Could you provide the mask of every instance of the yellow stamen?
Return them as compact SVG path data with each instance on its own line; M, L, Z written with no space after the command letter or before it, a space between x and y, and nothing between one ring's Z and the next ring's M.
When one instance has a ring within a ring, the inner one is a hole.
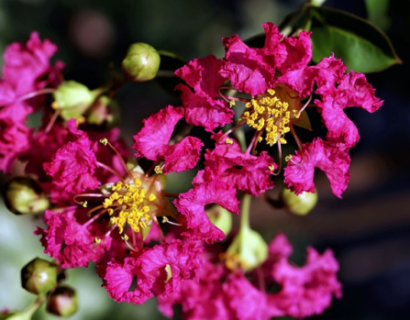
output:
M108 144L108 139L106 138L102 138L104 139L100 139L99 142L105 146Z
M157 165L154 170L156 172L154 173L161 174L162 174L163 171L162 171L161 167Z
M101 243L101 239L96 237L95 237L94 241L96 241L94 242L98 244Z
M249 102L245 104L246 109L241 116L241 119L245 120L248 126L258 131L266 131L266 137L265 139L267 144L272 145L280 141L281 144L286 144L286 140L283 138L284 134L290 131L290 123L291 115L295 116L294 110L290 111L289 108L289 103L280 99L274 89L268 89L266 94L256 96ZM260 136L259 141L260 142L262 138Z
M229 138L226 138L225 141L226 144L231 144L232 145L233 144L233 140Z

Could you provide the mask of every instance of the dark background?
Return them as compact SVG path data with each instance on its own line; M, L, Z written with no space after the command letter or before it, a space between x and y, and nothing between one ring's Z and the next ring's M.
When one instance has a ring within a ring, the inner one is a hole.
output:
M368 75L368 80L377 90L377 96L384 100L384 106L374 114L369 114L363 110L351 108L346 112L359 128L361 140L352 151L351 180L342 201L331 194L325 175L318 173L315 181L319 192L319 204L307 217L295 217L279 210L275 211L259 199L253 202L253 225L269 239L277 232L284 231L296 246L295 259L301 258L307 245L313 245L321 251L328 247L332 248L341 264L340 279L344 287L344 297L317 319L348 319L397 320L410 318L410 157L409 69L410 53L410 1L395 0L390 2L386 18L374 21L385 29L404 63L378 73ZM220 38L237 32L243 39L262 32L261 24L269 20L277 24L289 13L297 9L303 1L257 0L229 0L225 1L195 0L168 1L164 0L105 0L87 1L65 0L0 0L0 51L11 41L25 41L32 30L38 30L42 37L49 38L60 47L57 57L66 63L65 77L95 88L109 79L109 63L118 69L129 44L133 42L147 42L157 48L172 51L188 60L213 53L220 57L224 54ZM103 289L99 288L99 280L91 268L72 271L69 275L78 288L82 304L78 319L110 319L114 318L162 319L155 310L155 301L143 306L118 305L107 297ZM178 100L164 91L154 82L140 84L128 84L119 92L118 99L122 107L122 129L129 142L131 136L139 130L141 119L169 104L178 105ZM8 241L14 241L15 234L0 243L0 291L11 284L20 267L34 256L40 254L42 250L39 244L27 244L34 239L29 233L35 228L32 221L23 217L13 218L10 223L21 233L21 244L14 250ZM368 17L364 0L328 0L324 5L345 10L363 17ZM0 295L0 307L23 308L33 298L21 290L7 295ZM13 254L25 257L23 263L17 258L10 258Z

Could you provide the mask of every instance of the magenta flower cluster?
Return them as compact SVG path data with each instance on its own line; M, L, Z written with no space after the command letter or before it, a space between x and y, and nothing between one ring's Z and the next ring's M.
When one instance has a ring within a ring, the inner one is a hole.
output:
M297 194L314 191L314 168L324 171L336 196L341 197L349 181L350 150L359 140L358 129L342 110L347 107L360 107L370 112L376 111L382 104L363 74L347 72L344 63L332 55L311 66L312 48L309 32L302 31L295 37L284 37L272 23L265 23L266 42L262 48L249 47L236 35L222 39L226 52L222 59L211 56L190 61L175 74L186 82L175 87L181 94L182 106L168 106L144 120L142 129L133 136L136 160L149 160L153 166L145 172L132 157L117 128L101 131L78 118L66 121L59 116L42 93L52 93L63 81L63 63L50 64L50 60L57 47L47 40L41 42L37 33L33 33L26 44L15 43L7 47L0 87L0 170L7 174L16 173L32 176L50 199L51 207L44 214L44 225L36 230L47 254L54 259L61 269L83 267L93 262L104 287L114 301L141 304L150 298L157 297L159 310L167 317L174 316L174 306L181 306L182 319L267 319L284 316L302 318L322 313L331 303L333 297L341 298L341 286L336 277L339 267L330 249L321 254L308 247L304 266L295 266L289 259L293 249L283 234L278 235L269 243L266 259L248 270L238 255L228 255L226 247L235 237L235 232L226 235L210 217L207 210L209 205L217 205L234 214L239 214L239 196L244 193L256 197L274 187L273 177L282 167L281 160L275 161L266 151L256 152L257 144L264 142L281 150L289 135L293 135L299 147L295 154L286 156L287 164L284 168L284 184ZM308 120L306 108L318 110L327 131L326 137L303 143L297 138L295 126L305 127ZM203 167L192 181L192 188L185 193L174 194L164 191L166 175L195 168L201 158ZM177 124L184 119L189 125L203 127L211 136L213 148L203 150L204 144L199 138L189 135L175 139L173 135ZM27 127L27 117L37 111L43 111L42 125L36 130ZM248 146L243 146L233 133L245 129L254 136ZM242 104L243 112L235 115L236 107Z

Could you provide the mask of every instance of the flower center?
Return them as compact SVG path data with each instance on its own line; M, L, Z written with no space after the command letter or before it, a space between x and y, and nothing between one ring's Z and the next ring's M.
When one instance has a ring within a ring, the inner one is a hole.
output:
M290 131L291 110L288 102L283 100L273 89L268 89L265 94L256 96L249 102L245 103L246 108L241 117L252 128L262 132L266 130L266 138L265 136L266 143L272 146L279 141L282 144L288 143L283 136ZM292 110L295 114L296 110Z
M140 179L137 177L131 181L125 182L118 182L111 187L112 194L103 201L103 206L108 212L111 217L110 222L118 226L120 234L124 232L124 224L128 224L135 232L139 232L148 226L152 224L152 216L149 214L152 206L152 202L157 198L155 194L151 193L147 197L147 190L143 187ZM152 189L148 186L148 190Z

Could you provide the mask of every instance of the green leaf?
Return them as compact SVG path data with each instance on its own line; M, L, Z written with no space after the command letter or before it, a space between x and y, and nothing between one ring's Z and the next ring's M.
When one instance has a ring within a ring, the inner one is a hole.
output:
M385 30L392 24L388 15L389 4L389 0L365 0L368 16L369 21L370 21L382 29Z
M176 70L184 66L186 62L181 58L175 54L167 51L157 51L160 55L161 59L160 67L156 78L155 79L159 84L162 88L170 93L179 97L180 93L174 91L175 86L180 83L184 83L185 82L174 74Z
M313 61L317 63L324 57L328 57L333 51L337 58L342 58L343 62L347 65L349 70L366 73L380 71L385 69L393 65L403 63L397 55L390 41L383 31L368 21L354 15L338 10L322 7L311 7L310 11L312 19L312 24L311 28L312 34L311 38L313 43Z

